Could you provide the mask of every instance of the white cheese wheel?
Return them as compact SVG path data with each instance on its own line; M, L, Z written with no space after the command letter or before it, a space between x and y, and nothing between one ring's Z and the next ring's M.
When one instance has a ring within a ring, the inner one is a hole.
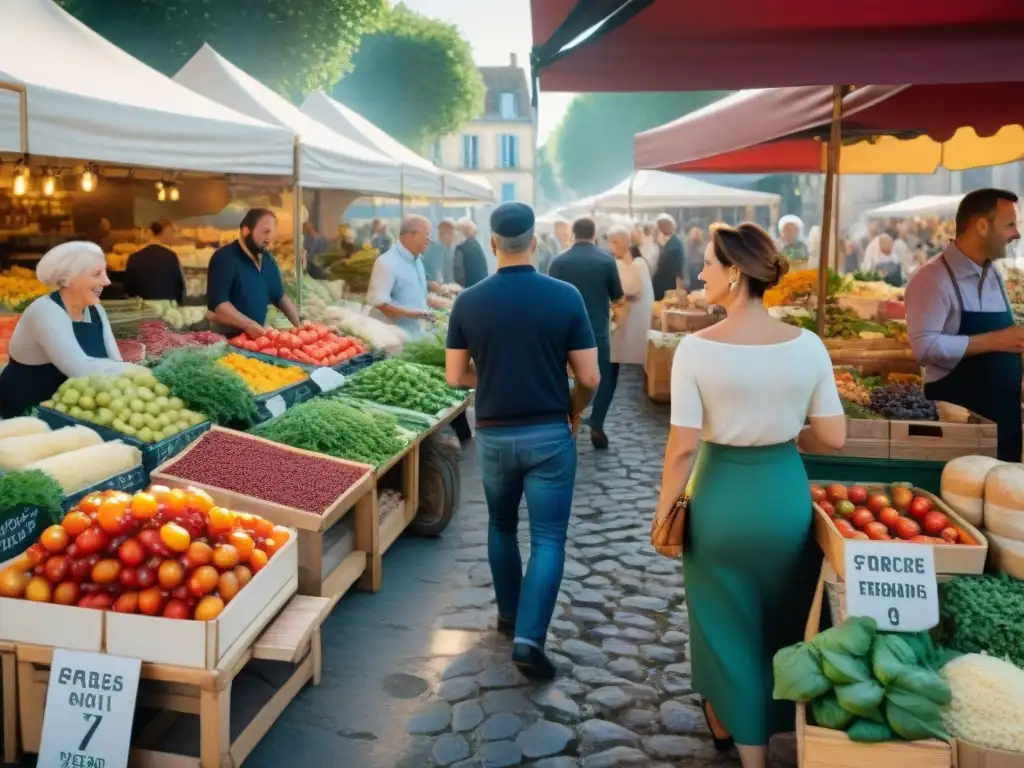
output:
M1024 542L1009 539L988 531L985 536L989 544L989 557L990 565L998 571L1005 573L1015 578L1024 580Z
M981 526L983 521L984 495L988 472L1004 463L991 457L971 455L956 458L948 462L943 469L941 480L941 497L950 507L968 522L977 527Z
M1005 464L991 470L986 477L984 495L984 526L986 530L999 536L1018 541L1024 541L1024 467L1020 464Z

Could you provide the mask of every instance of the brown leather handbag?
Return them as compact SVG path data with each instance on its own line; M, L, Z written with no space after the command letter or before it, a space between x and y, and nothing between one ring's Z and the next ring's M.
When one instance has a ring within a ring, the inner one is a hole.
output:
M683 549L685 520L689 507L689 498L685 496L678 500L664 519L652 521L650 540L652 547L661 555L671 558L681 558Z

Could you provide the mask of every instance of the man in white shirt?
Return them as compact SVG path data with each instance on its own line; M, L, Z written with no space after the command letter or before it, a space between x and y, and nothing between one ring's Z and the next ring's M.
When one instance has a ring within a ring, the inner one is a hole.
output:
M415 337L422 333L422 320L432 318L427 299L427 280L421 257L430 242L431 224L425 217L411 214L402 219L398 242L377 259L372 269L367 295L367 303L391 322Z

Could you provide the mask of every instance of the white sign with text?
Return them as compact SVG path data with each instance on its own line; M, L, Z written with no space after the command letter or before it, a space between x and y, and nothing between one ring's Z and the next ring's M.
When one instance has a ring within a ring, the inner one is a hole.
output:
M66 650L54 650L47 691L43 730L37 765L55 768L125 768L128 764L132 726L136 703L141 665L138 659Z
M285 401L281 395L277 395L267 400L266 405L267 411L274 417L281 415L287 408Z
M313 371L310 375L310 377L322 392L328 392L339 387L345 382L346 378L344 375L330 368L322 367Z
M845 545L846 609L847 615L873 618L877 621L879 630L910 633L932 629L939 623L939 607L933 548L929 545L888 541L846 540Z

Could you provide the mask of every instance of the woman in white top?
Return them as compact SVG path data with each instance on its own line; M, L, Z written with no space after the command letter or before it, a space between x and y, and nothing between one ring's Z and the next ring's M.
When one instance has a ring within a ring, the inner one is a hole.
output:
M625 301L616 308L616 327L611 336L611 348L612 376L617 380L620 364L643 365L648 333L651 323L651 315L654 296L650 272L638 246L640 233L639 227L632 232L624 226L614 226L608 232L610 249L616 263Z
M0 416L7 418L18 416L52 396L66 379L96 374L116 374L140 368L123 362L105 313L99 302L102 291L109 284L104 253L99 246L91 242L75 241L57 246L46 253L37 265L36 274L40 281L56 290L35 300L24 312L15 329L9 345L9 362L0 376Z
M690 503L686 519L683 564L690 628L693 686L704 698L705 717L720 750L737 745L744 768L764 768L767 742L774 733L793 730L793 707L772 700L772 657L778 649L801 640L822 558L812 535L812 512L808 479L796 446L806 424L816 444L838 449L845 443L845 421L826 348L815 335L771 319L760 299L788 271L788 263L765 230L747 222L736 228L714 227L700 277L705 284L708 303L725 307L728 318L702 332L684 337L675 352L671 377L671 429L666 451L656 522L663 521L688 486Z

